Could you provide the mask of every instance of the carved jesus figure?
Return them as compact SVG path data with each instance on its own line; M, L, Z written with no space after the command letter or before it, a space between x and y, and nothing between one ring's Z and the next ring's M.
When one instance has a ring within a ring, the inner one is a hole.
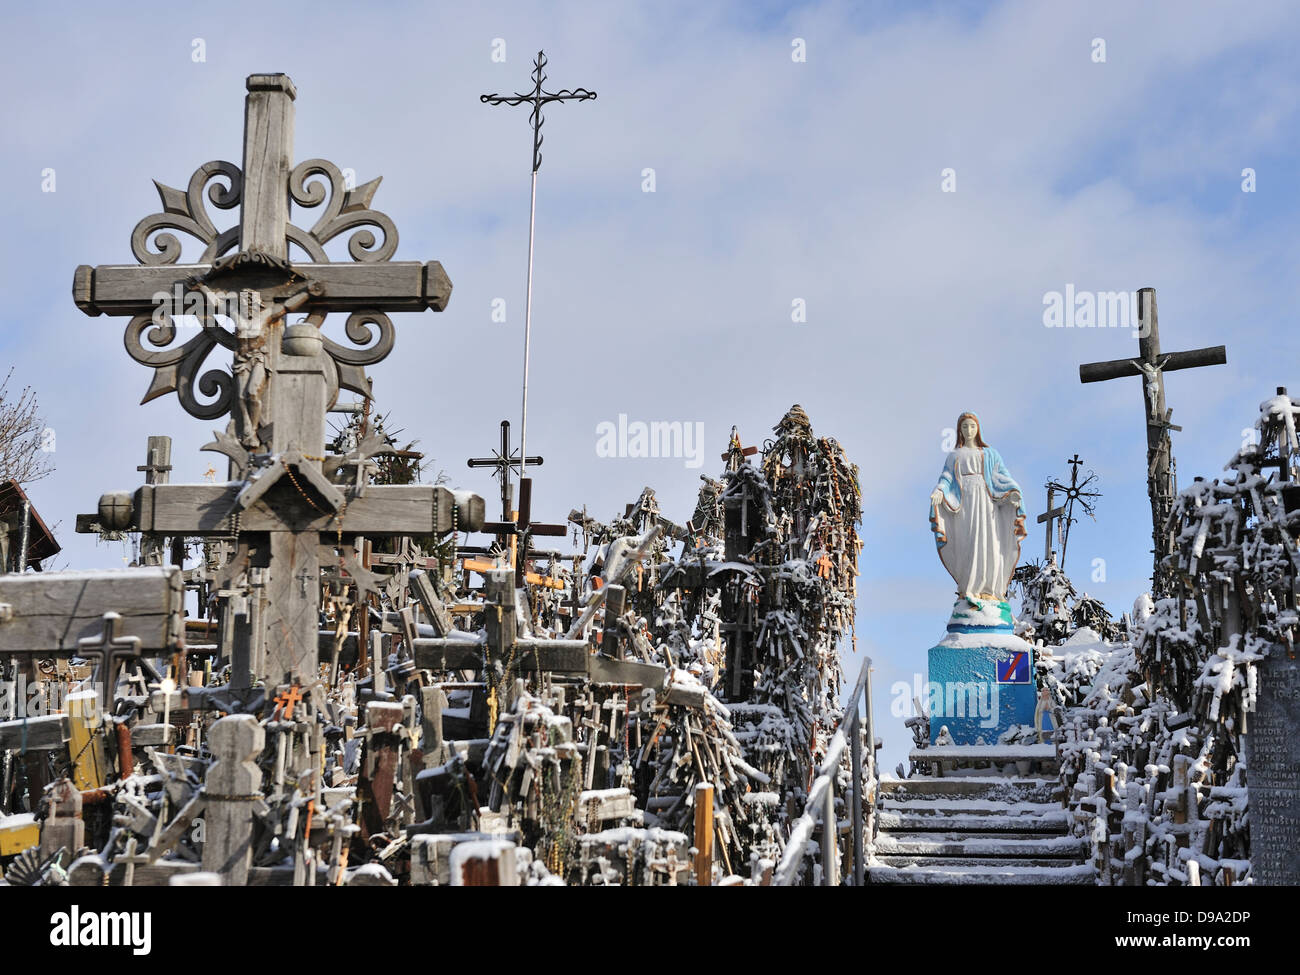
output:
M957 447L949 453L931 499L930 520L940 558L957 585L957 595L977 599L1005 600L1007 588L1018 561L1021 538L1026 537L1022 493L997 451L983 441L977 415L967 411L959 417Z

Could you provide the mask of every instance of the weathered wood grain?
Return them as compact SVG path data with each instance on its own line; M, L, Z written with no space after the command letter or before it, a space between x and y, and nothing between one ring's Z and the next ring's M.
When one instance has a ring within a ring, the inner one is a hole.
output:
M10 605L10 618L0 621L0 652L75 652L80 639L99 636L103 630L103 616L107 611L121 614L120 635L140 637L142 650L161 651L183 645L183 583L180 568L172 566L108 570L54 572L0 575L0 604Z

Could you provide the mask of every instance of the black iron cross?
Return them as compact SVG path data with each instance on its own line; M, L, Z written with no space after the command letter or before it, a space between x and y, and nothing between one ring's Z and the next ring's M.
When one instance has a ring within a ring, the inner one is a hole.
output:
M500 479L500 490L502 502L502 521L509 521L513 520L513 487L510 480L511 471L520 472L521 458L518 452L510 447L510 424L508 420L502 420L500 426L500 451L494 451L494 456L490 458L471 458L466 462L470 468L489 467L496 468L493 476ZM523 459L528 466L540 466L545 462L542 456L531 456Z
M1054 480L1047 483L1050 510L1051 499L1056 491L1064 494L1066 499L1065 504L1056 510L1059 521L1059 532L1061 544L1061 556L1058 565L1064 570L1065 556L1070 528L1076 520L1073 516L1074 504L1078 502L1091 519L1094 515L1094 498L1100 497L1100 492L1086 489L1098 476L1091 471L1081 483L1078 477L1079 469L1083 462L1076 453L1067 462L1072 468L1069 485ZM1049 520L1048 531L1050 547L1051 524ZM1043 521L1046 516L1040 516L1039 521Z
M539 51L534 63L532 92L526 94L516 93L511 96L492 94L480 95L480 102L491 105L515 105L528 104L532 106L530 117L534 135L532 173L536 173L540 168L542 156L540 150L543 139L541 131L544 120L541 106L553 102L595 100L597 94L584 88L566 89L551 93L543 90L542 86L546 78L544 69L548 62L543 52Z

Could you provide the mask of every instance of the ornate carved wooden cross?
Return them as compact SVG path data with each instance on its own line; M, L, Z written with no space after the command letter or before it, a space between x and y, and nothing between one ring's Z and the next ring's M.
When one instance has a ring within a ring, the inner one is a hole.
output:
M1162 567L1162 559L1175 551L1175 536L1167 524L1175 492L1172 451L1168 431L1181 429L1169 423L1172 410L1166 408L1163 374L1168 371L1226 363L1226 351L1223 345L1182 352L1162 353L1160 347L1155 289L1145 288L1138 291L1139 317L1139 355L1134 358L1081 364L1079 368L1081 383L1088 383L1128 376L1144 376L1143 393L1148 450L1148 491L1152 508L1153 538L1153 593L1157 598L1170 593L1173 580Z
M359 564L353 542L359 536L446 534L457 508L459 526L471 530L482 521L482 498L427 485L381 486L347 483L345 465L359 463L383 445L369 439L347 456L324 457L325 415L342 387L371 396L364 367L384 359L395 342L388 312L444 309L452 287L439 262L391 262L399 238L392 220L369 207L380 179L349 189L338 166L319 158L292 165L295 87L283 73L248 77L242 168L219 160L200 166L183 192L156 182L164 209L137 224L130 241L138 265L80 266L74 278L74 300L87 315L131 315L125 338L130 356L155 371L143 403L175 391L184 410L204 420L232 415L226 431L207 447L231 458L230 480L223 484L146 484L128 500L108 495L107 511L124 511L119 524L101 526L176 536L234 535L236 553L214 588L230 593L244 576L262 576L264 598L254 582L248 613L223 613L223 624L244 627L234 641L272 684L315 676L317 668L320 587L316 583L322 558L339 561L364 591L378 581ZM329 312L347 312L345 334L356 350L337 344L320 333ZM205 245L197 263L180 264L181 244L169 230L183 231ZM324 245L348 231L349 263L331 263ZM232 369L199 372L217 345L232 352ZM192 313L201 322L196 334L176 346L177 318ZM239 223L219 231L205 204L224 211L239 207ZM290 203L322 214L308 231L291 222ZM289 311L306 316L295 325L285 322ZM291 246L304 253L306 261L291 261ZM381 244L367 226L383 232Z

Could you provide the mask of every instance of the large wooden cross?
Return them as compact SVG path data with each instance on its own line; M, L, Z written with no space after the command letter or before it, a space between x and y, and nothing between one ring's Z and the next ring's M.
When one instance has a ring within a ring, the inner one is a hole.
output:
M377 582L355 556L356 537L444 534L455 524L470 531L483 522L482 498L428 485L376 486L348 482L345 467L362 463L383 444L367 441L346 457L324 457L325 415L342 387L371 396L364 368L391 352L395 333L386 312L444 309L452 287L439 262L390 262L397 243L397 230L388 216L369 208L380 179L350 189L337 165L319 158L292 166L295 87L283 73L248 77L242 169L222 160L200 166L184 192L156 183L164 209L138 223L131 238L138 265L81 266L74 277L74 300L86 314L132 316L126 332L127 353L155 371L143 403L174 391L184 409L203 420L232 415L226 430L208 448L230 457L231 476L226 484L145 484L130 497L107 494L100 504L101 528L179 536L235 536L235 555L215 589L230 597L247 574L266 581L246 613L222 613L243 628L235 641L272 684L314 678L317 667L321 558L336 560L365 589ZM324 337L320 328L329 312L348 312L345 334L358 349L349 349ZM181 230L206 245L198 263L180 265L181 245L168 230ZM331 263L325 243L349 231L350 263ZM232 369L200 372L207 357L218 345L232 352ZM218 232L204 199L221 211L240 207L238 224ZM290 202L306 209L324 207L309 231L291 223ZM196 316L202 325L194 336L172 347L182 315ZM308 261L290 261L290 246L301 249ZM288 312L301 313L305 320L289 325ZM367 226L384 233L380 245Z
M1171 593L1173 579L1162 564L1164 558L1175 551L1175 536L1168 523L1176 488L1169 430L1181 429L1169 423L1172 410L1167 409L1163 374L1170 371L1226 363L1226 351L1223 345L1181 352L1161 353L1155 289L1145 288L1138 291L1139 319L1139 355L1134 358L1081 364L1079 370L1081 383L1089 383L1129 376L1143 376L1144 411L1148 450L1147 482L1152 512L1153 557L1152 592L1158 598Z

